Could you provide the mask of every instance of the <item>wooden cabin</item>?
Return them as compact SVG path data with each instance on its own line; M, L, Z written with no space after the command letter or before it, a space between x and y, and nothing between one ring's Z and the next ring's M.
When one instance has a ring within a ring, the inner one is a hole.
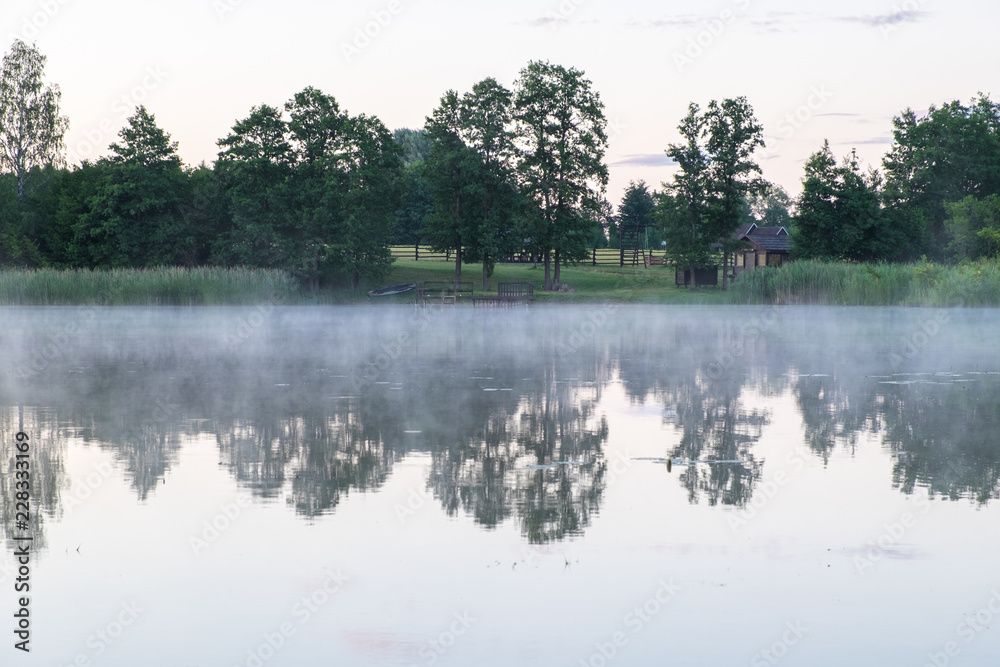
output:
M733 238L747 242L750 248L736 253L733 275L739 275L742 271L763 267L777 267L787 262L791 244L787 230L783 227L759 227L754 223L750 223L738 231Z

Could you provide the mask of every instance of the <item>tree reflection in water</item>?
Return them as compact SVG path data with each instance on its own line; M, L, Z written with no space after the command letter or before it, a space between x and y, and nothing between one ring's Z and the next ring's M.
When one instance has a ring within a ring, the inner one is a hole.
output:
M824 463L838 447L855 448L860 436L877 435L893 457L891 483L907 494L922 486L941 497L986 503L997 498L1000 487L1000 376L986 371L945 373L930 354L906 375L889 366L885 346L857 344L882 340L886 329L901 325L866 314L853 320L837 313L792 311L769 330L751 331L728 311L699 310L680 317L668 312L650 325L643 309L622 311L568 348L569 334L581 331L579 310L550 310L545 317L460 311L417 341L372 382L357 383L357 369L397 333L368 321L368 339L350 344L337 328L355 326L335 320L332 332L315 325L293 324L249 347L232 349L217 342L186 350L180 331L197 328L148 326L143 338L112 346L95 339L79 350L69 350L42 372L13 381L7 365L0 395L0 457L9 464L19 418L33 437L33 530L43 546L46 521L59 518L71 484L65 473L66 440L73 437L111 452L139 500L148 499L176 463L182 446L190 437L206 433L216 437L221 465L261 499L285 496L296 513L309 518L332 512L350 491L372 492L386 484L396 462L411 453L430 453L427 487L448 515L465 514L487 529L515 521L529 543L547 543L584 532L601 508L608 476L606 449L610 432L621 425L601 412L603 394L612 383L621 383L630 402L662 406L666 426L664 455L680 460L739 462L674 468L692 503L739 506L749 503L766 464L755 453L755 444L773 416L759 406L768 396L790 396L802 417L804 441ZM993 343L972 316L966 326L956 317L948 334L971 343L948 358L948 368L976 368ZM11 535L13 477L3 476L3 531ZM832 326L831 320L854 322L853 328Z

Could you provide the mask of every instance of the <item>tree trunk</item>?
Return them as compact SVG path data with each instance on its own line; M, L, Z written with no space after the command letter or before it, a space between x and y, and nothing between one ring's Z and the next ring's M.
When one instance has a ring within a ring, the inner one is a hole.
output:
M696 268L692 265L690 269L690 276L689 289L695 289L697 285Z
M462 260L462 247L460 242L456 248L455 281L456 286L461 282Z
M551 252L546 251L544 258L544 289L549 292L552 289L551 274Z
M554 259L555 263L554 274L554 282L556 286L561 285L561 251L556 250Z
M728 269L729 263L729 253L725 251L723 253L723 282L722 287L724 291L728 289L728 284L729 273Z
M491 288L490 283L490 277L488 269L488 260L484 259L483 264L483 289L485 292L489 292Z

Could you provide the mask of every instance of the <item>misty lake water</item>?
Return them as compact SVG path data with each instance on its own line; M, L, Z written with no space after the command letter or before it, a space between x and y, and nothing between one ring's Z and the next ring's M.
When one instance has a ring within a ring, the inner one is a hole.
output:
M995 665L1000 654L1000 360L996 345L1000 313L992 310L595 306L483 311L469 308L347 307L174 309L0 308L0 428L5 549L0 559L1 664L109 667L455 665ZM31 654L14 651L16 535L34 536L30 573ZM18 430L31 436L31 527L16 527L13 474Z

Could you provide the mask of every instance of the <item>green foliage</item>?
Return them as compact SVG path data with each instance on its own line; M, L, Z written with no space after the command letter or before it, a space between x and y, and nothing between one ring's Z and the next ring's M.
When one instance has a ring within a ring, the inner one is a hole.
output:
M656 221L655 214L655 200L644 180L639 181L630 181L618 209L618 224L622 227L630 227L641 228L654 225Z
M235 124L230 135L218 142L221 150L216 168L231 218L214 247L214 260L229 265L248 265L284 269L315 288L323 281L351 284L356 289L362 279L384 277L391 262L388 243L399 202L402 172L401 149L381 122L365 115L353 117L341 111L335 99L314 88L306 88L285 105L288 121L278 109L265 105L252 109L249 117Z
M112 155L100 163L100 181L87 207L72 224L77 254L84 265L92 267L130 267L195 264L197 256L194 231L187 223L181 211L181 204L190 197L189 184L176 151L178 145L155 123L155 117L140 105L119 134L122 142L110 145Z
M522 192L533 202L536 213L532 216L529 233L532 249L545 258L545 289L553 289L553 280L558 284L561 262L585 258L588 243L594 236L594 218L600 215L601 196L608 181L608 172L603 160L608 142L603 102L582 71L534 60L523 69L517 82L514 102L519 154L518 172ZM550 254L554 254L555 276L550 274Z
M413 165L425 162L429 156L431 145L430 137L425 129L418 129L398 128L393 133L393 140L401 147L403 166L408 168Z
M266 301L277 303L300 301L296 279L281 271L239 268L198 268L194 269L164 268L160 269L67 270L8 270L0 272L0 305L225 305L254 304Z
M812 156L806 164L802 195L799 199L794 224L793 253L800 258L842 259L856 261L875 261L896 258L899 248L896 242L896 231L888 223L881 206L880 177L874 170L864 173L860 168L856 154L852 152L838 165L830 149L829 142L825 142L823 148Z
M59 114L60 90L57 85L44 85L43 79L46 57L39 52L36 46L27 46L22 40L15 40L9 53L4 56L0 76L0 169L10 170L17 178L17 196L19 201L24 198L27 175L32 168L56 165L62 163L63 138L69 124L68 118Z
M969 106L954 101L939 107L931 106L926 117L918 118L910 108L894 119L894 144L884 160L886 179L885 200L896 226L905 228L908 236L906 240L914 256L925 253L937 259L943 259L949 242L946 221L949 216L948 205L972 196L981 199L1000 192L1000 106L981 93Z
M520 220L523 214L523 203L514 178L513 165L512 94L493 79L487 79L476 84L471 91L460 97L456 91L447 91L427 124L426 132L432 143L426 166L429 188L434 202L434 210L426 219L421 234L436 251L454 250L456 257L455 281L460 280L462 261L477 261L483 264L483 287L487 290L496 260L519 249L523 243Z
M710 102L703 114L697 103L691 103L687 114L678 128L685 143L670 145L666 152L680 166L659 202L659 216L667 246L667 257L678 267L694 269L717 263L711 245L720 244L725 258L743 244L732 237L746 219L747 198L765 189L766 184L760 177L761 170L753 157L754 151L764 146L763 131L745 97ZM724 271L724 286L729 273Z
M784 227L791 234L793 230L792 210L794 202L787 192L780 186L768 183L762 191L752 194L748 200L751 216L759 227Z
M970 196L958 202L946 204L947 217L945 221L945 228L951 240L948 246L949 256L960 261L995 256L1000 246L996 235L1000 232L1000 195L995 194L981 200Z
M799 260L777 268L743 272L734 283L735 298L741 303L811 304L873 306L1000 307L1000 265L995 261L984 261L951 267L944 267L924 260L916 264L856 264L815 260Z

